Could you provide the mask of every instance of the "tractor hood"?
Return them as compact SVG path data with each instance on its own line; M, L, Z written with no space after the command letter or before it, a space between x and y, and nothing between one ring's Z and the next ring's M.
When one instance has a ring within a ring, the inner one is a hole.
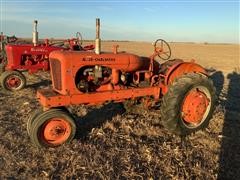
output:
M103 52L100 54L96 54L93 52L87 52L65 51L53 51L50 55L50 64L51 74L53 85L54 90L63 95L70 93L75 94L80 93L76 86L75 82L76 76L77 78L77 73L81 68L94 66L99 65L97 66L102 66L110 68L113 70L119 70L123 72L130 72L146 70L149 68L149 62L150 62L149 58L142 58L138 56L132 54L124 53L107 53Z
M73 67L78 67L96 65L100 65L109 67L113 69L117 69L126 72L130 72L138 70L147 70L149 66L149 62L150 62L148 58L142 58L136 55L127 53L116 53L118 54L103 52L100 54L96 54L93 52L87 52L65 51L55 51L50 54L50 59L56 59L67 66L71 65Z

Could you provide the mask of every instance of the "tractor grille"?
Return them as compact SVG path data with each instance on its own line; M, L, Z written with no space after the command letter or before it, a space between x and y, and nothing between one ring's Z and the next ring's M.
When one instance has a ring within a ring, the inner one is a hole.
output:
M58 90L62 90L62 86L61 71L61 64L59 60L55 59L50 59L50 65L52 73L52 77L53 83L54 88Z

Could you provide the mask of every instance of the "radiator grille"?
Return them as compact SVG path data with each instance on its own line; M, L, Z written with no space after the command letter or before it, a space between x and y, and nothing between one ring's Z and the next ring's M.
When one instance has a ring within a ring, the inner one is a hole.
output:
M55 59L50 59L50 65L52 73L52 77L53 83L54 88L58 90L62 90L62 86L61 71L61 64L59 60Z

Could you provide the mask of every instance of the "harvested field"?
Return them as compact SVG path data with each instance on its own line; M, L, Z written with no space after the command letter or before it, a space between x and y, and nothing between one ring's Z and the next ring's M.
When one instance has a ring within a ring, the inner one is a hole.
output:
M194 179L240 179L240 75L238 71L240 64L240 46L228 44L171 43L173 58L181 58L187 60L194 59L203 66L209 69L211 76L217 89L218 103L213 117L208 128L184 138L181 138L170 133L159 124L160 119L159 110L148 110L140 109L127 113L121 104L109 104L104 106L84 107L86 106L69 107L78 120L78 130L77 135L73 142L55 149L37 149L31 143L26 130L26 123L29 113L40 106L36 98L36 90L51 84L48 72L40 72L35 75L27 75L28 84L27 88L19 92L13 93L4 92L0 88L0 179L77 179ZM132 42L102 42L103 49L110 51L113 43L121 45L119 51L125 51L144 56L150 56L152 52L152 47L150 43Z

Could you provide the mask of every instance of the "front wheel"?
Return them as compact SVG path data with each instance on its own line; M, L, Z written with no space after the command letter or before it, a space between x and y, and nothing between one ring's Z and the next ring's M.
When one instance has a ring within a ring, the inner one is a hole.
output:
M189 73L178 78L169 86L168 91L164 96L162 100L161 109L161 120L163 125L172 132L179 135L186 135L207 127L212 116L215 108L216 97L215 93L215 89L211 80L207 77L203 75L194 73Z
M23 89L26 85L26 79L25 77L21 72L17 71L6 71L1 74L1 84L4 90L11 91L17 91Z
M61 109L57 109L51 110L52 109L49 110L41 113L37 115L31 125L29 130L31 139L34 144L39 147L55 147L69 142L74 138L76 131L76 126L74 120L70 114L65 111Z
M31 127L33 123L37 116L41 114L42 112L43 114L43 109L42 108L36 109L31 112L30 113L30 114L27 121L27 132L29 136L31 134L30 129L31 131Z

